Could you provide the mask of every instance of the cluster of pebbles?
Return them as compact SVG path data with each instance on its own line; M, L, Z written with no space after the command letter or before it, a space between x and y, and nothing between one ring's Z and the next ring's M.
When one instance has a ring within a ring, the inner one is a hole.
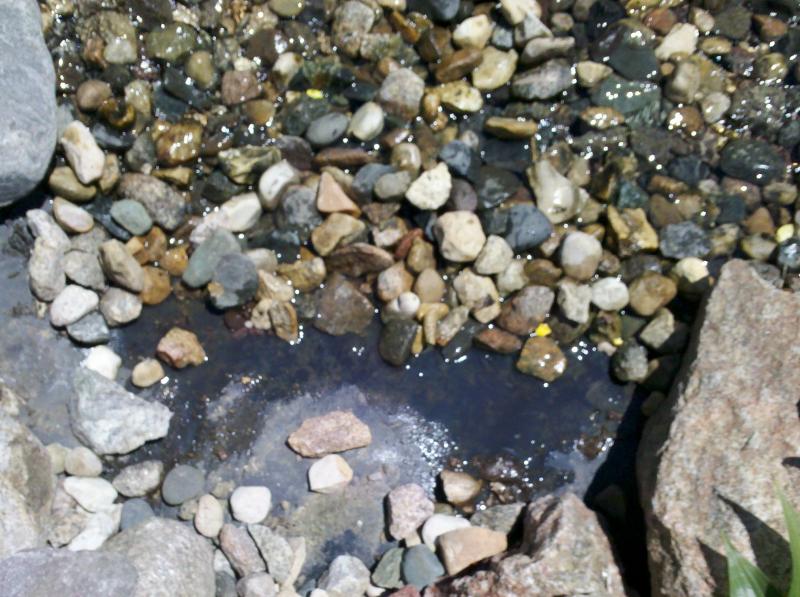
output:
M359 333L369 325L379 304L383 327L378 350L394 366L436 345L457 356L474 343L484 349L518 355L517 369L551 383L567 370L563 348L585 334L612 357L615 376L662 389L670 382L686 338L686 316L669 310L678 297L694 302L712 281L713 266L735 254L745 256L778 285L796 286L800 258L791 167L800 139L797 51L800 41L789 1L752 12L739 4L594 0L503 0L499 4L454 0L351 0L343 2L118 0L50 0L40 4L56 67L61 119L61 153L49 179L55 228L44 210L28 214L35 243L29 266L36 298L50 303L51 322L82 344L103 343L109 326L125 325L168 296L203 298L225 315L228 326L298 342L305 322L329 334ZM203 362L185 329L178 343L192 356L164 359L171 365ZM157 379L157 362L148 361L147 381Z
M160 527L164 520L155 516L149 500L152 496L177 509L177 518L191 522L197 535L214 543L213 571L205 569L188 589L204 594L233 595L245 597L293 597L301 593L316 597L353 597L357 595L382 595L394 589L420 590L446 575L455 575L474 563L505 551L509 534L522 515L523 503L499 505L474 513L470 520L457 514L455 507L469 512L482 489L482 483L463 472L443 471L439 479L447 502L435 503L423 487L413 484L398 485L386 495L388 533L396 543L375 562L366 563L351 555L339 555L319 578L308 578L303 571L307 550L306 539L286 532L272 513L272 494L268 487L259 485L236 485L227 481L211 482L199 468L179 463L167 472L161 460L146 460L124 467L112 476L96 453L83 446L70 449L52 443L45 449L58 480L47 535L50 545L74 551L90 551L121 544L126 531L139 527L149 532L176 532L182 542L197 542L184 527L176 531ZM305 421L288 438L287 445L300 456L314 460L308 470L309 490L325 495L343 491L353 479L353 471L340 453L369 447L372 439L369 427L348 411L334 411ZM141 588L156 591L171 588L158 583ZM201 540L201 554L211 547Z
M288 342L301 342L304 324L334 335L363 332L380 312L380 355L397 367L435 346L452 358L472 347L515 355L518 370L550 383L566 372L570 345L586 335L611 357L614 376L660 392L668 387L681 360L693 311L723 261L742 256L778 288L800 288L800 222L796 184L800 131L798 0L744 3L631 0L501 0L496 4L461 0L180 0L39 0L57 75L61 148L47 182L54 199L27 214L30 283L44 316L87 351L85 393L123 402L141 425L109 437L107 424L135 427L134 421L93 420L91 399L76 430L91 448L50 453L68 475L59 483L65 535L53 543L91 550L116 531L125 512L113 503L122 493L135 523L148 515L140 496L157 491L219 547L216 570L238 586L220 594L291 595L303 557L302 539L282 537L263 524L271 506L266 487L221 487L206 495L201 472L179 465L162 480L163 465L147 461L125 469L111 482L102 479L100 455L126 453L167 433L171 412L115 385L122 359L107 347L111 328L133 323L145 308L170 299L207 301L237 333L272 334ZM353 556L338 556L311 595L416 594L416 589L506 549L509 511L484 524L451 514L474 499L481 485L463 473L448 472L441 479L450 506L435 505L418 485L399 486L387 497L388 533L399 542L371 572ZM316 460L308 469L311 491L339 492L353 477L340 452L370 443L360 423L336 412L289 437L291 449ZM193 331L174 327L131 372L134 386L151 387L171 368L201 365L208 358Z

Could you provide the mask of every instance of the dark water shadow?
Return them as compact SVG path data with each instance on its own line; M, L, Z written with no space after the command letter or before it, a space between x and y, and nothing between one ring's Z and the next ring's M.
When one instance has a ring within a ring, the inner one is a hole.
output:
M116 333L111 345L123 358L124 366L131 368L143 357L151 356L160 337L175 324L195 332L208 353L208 363L169 374L170 382L150 392L176 410L172 433L164 440L146 448L150 456L170 460L208 457L223 439L227 453L247 449L252 437L244 427L257 428L264 401L287 400L303 392L324 396L347 384L357 386L375 406L407 407L426 420L437 423L447 430L449 458L469 469L471 462L491 460L513 463L519 484L527 489L524 499L552 491L574 479L574 473L547 466L551 453L571 453L582 437L613 436L630 397L622 388L608 378L608 357L584 345L568 353L569 365L566 376L551 386L515 371L513 358L474 350L454 362L445 360L438 351L428 350L401 369L385 364L377 353L379 326L376 320L363 336L331 337L305 326L303 340L293 347L269 335L235 335L228 330L220 317L195 300L180 301L172 298L158 307L145 309L140 320ZM224 436L217 425L206 420L206 408L231 381L247 377L260 380L259 386L232 416L239 432Z
M646 391L636 387L620 422L615 439L586 493L585 500L588 505L602 514L605 528L611 540L626 586L642 597L650 595L650 577L648 563L644 514L641 506L636 475L636 458L645 419L642 413L642 404L647 397Z

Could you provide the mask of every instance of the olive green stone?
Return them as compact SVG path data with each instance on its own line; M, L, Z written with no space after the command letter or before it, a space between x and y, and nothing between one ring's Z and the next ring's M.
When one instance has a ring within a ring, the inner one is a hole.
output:
M299 15L302 11L305 4L304 0L269 0L268 5L271 10L280 16L287 18L291 18Z
M72 169L66 166L61 166L55 168L51 174L48 181L51 190L53 194L64 198L74 202L85 202L90 200L96 195L96 188L92 186L83 185L77 178Z
M193 160L199 156L203 133L203 126L196 121L186 120L172 126L164 133L159 136L155 143L156 153L159 163L169 167L176 166Z
M219 158L223 171L233 181L239 184L253 184L258 175L281 159L281 151L276 147L245 146L219 152Z
M203 50L192 53L185 64L186 74L193 79L196 85L202 89L207 89L213 86L217 79L217 75L214 67L212 55L208 51Z
M170 62L175 62L193 50L197 43L197 32L191 27L185 24L175 23L162 29L150 32L145 37L145 45L148 56Z

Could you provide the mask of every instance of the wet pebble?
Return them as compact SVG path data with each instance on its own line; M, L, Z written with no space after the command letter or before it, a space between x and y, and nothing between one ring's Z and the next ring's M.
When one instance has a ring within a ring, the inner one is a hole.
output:
M764 141L754 139L744 138L731 141L725 146L720 155L720 167L724 173L730 176L743 179L762 186L774 181L784 175L787 163L774 147Z
M566 369L566 359L557 344L549 338L536 336L528 339L523 347L516 365L517 369L523 373L536 377L546 382L551 382L562 376Z
M131 382L135 387L145 388L149 387L159 382L165 375L163 368L157 359L148 358L142 360L134 366L131 375Z
M242 305L250 300L255 296L258 285L258 276L254 263L247 257L239 253L231 253L220 257L211 280L208 286L209 295L212 303L217 309L227 309Z
M306 139L315 147L322 147L330 145L336 141L343 137L348 128L350 121L346 115L338 112L331 112L311 122L305 134Z
M102 315L97 312L91 312L75 322L68 325L66 329L71 339L80 344L90 346L107 343L110 339L110 332Z
M147 233L152 226L152 220L143 206L138 202L131 200L121 200L113 203L110 212L112 218L121 226L133 235L143 235Z

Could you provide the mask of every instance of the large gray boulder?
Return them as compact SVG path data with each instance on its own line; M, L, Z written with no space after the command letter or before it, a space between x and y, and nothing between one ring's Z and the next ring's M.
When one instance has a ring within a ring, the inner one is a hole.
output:
M45 531L55 490L55 480L47 453L42 445L28 429L11 416L0 413L0 558L27 549L43 546L45 541Z
M785 590L788 585L790 566L785 527L774 487L777 483L796 506L800 506L800 469L794 464L800 444L798 401L800 382L800 296L771 287L746 262L735 260L725 265L706 305L701 327L685 360L686 369L667 400L647 423L639 451L638 477L647 526L647 537L653 596L696 597L727 594L726 563L723 536L727 535L738 550L761 567Z
M584 597L625 597L625 592L619 571L607 537L596 514L587 508L575 494L568 493L561 496L547 495L529 504L525 513L522 544L516 552L494 559L488 568L463 577L445 581L439 586L426 590L425 597L518 597L524 595L543 597L579 596Z
M4 206L29 193L44 177L55 148L57 131L56 127L55 76L52 60L46 47L41 29L41 17L36 0L0 0L0 101L0 206Z
M3 597L103 597L132 595L137 583L137 571L123 555L90 551L72 552L67 550L41 549L18 553L0 561L0 586Z
M137 397L118 384L89 369L80 368L75 372L74 387L75 393L70 402L69 409L72 428L75 435L96 453L101 455L114 454L126 454L140 447L149 441L160 439L167 435L172 412L162 404Z
M138 571L137 587L130 597L213 597L215 593L215 576L213 568L213 551L210 543L188 527L177 522L160 518L152 518L134 527L129 528L109 540L103 547L105 552L123 554Z

